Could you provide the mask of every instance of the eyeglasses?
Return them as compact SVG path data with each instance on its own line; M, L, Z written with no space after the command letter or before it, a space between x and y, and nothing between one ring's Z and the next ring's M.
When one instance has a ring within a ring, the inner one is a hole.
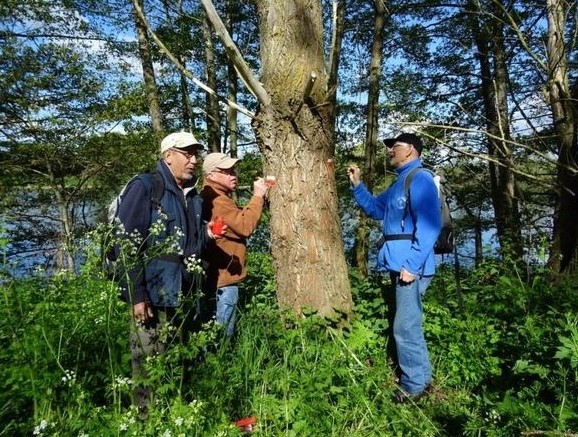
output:
M411 144L398 142L389 147L388 148L392 150L396 148L396 147L405 146L412 146Z
M196 158L198 157L198 152L188 152L181 150L177 148L171 148L170 150L174 151L182 155L188 160L192 159L193 157Z
M230 168L228 169L217 169L213 171L215 172L230 175L236 175L237 173L236 169L234 168Z

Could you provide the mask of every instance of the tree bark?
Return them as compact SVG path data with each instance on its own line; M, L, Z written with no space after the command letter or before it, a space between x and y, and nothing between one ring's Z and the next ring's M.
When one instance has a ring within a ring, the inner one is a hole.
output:
M147 27L141 16L137 11L137 6L133 2L133 14L138 42L140 59L143 70L143 75L147 100L153 130L158 133L163 132L164 126L162 113L160 106L150 46L147 34ZM142 0L136 0L142 10Z
M342 43L344 34L345 14L345 5L343 0L333 0L333 19L332 38L331 49L329 59L328 96L327 98L330 104L329 108L333 109L330 114L331 124L335 128L336 118L337 98L338 76L339 66L341 57Z
M220 116L218 100L214 93L206 93L207 105L207 117L206 115L208 148L213 152L221 152ZM211 32L211 26L209 20L205 19L203 22L203 31L205 42L206 79L207 86L217 93L217 81L215 67L215 55Z
M383 0L373 0L375 13L373 37L369 73L369 85L367 107L366 132L365 140L364 183L371 192L374 187L376 158L378 145L378 131L379 97L380 93L383 43L383 32L386 20L386 8ZM366 215L362 214L360 218L360 225L356 231L355 256L356 263L361 275L367 277L369 272L368 261L369 243L368 239L369 219Z
M551 255L549 263L554 270L572 276L578 272L578 222L575 217L578 206L577 146L577 121L576 106L572 102L568 78L568 55L565 49L564 32L566 11L563 2L559 0L547 0L548 26L547 49L548 76L549 80L547 84L554 125L554 130L558 143L558 174L559 198L554 219L553 241Z
M334 130L331 119L333 109L327 99L327 77L324 63L321 1L299 0L290 3L283 0L268 1L256 0L260 26L262 69L261 83L267 92L270 104L263 100L252 123L263 155L266 174L277 175L277 187L271 192L271 221L272 253L276 274L277 296L280 307L302 315L304 308L312 308L322 316L334 314L336 310L347 314L353 309L338 212L334 167L332 163Z
M226 115L227 121L227 131L226 135L227 139L224 143L229 145L230 154L233 158L238 156L238 136L237 132L238 128L238 122L237 118L238 112L234 106L228 106ZM237 78L237 74L234 66L230 60L227 60L228 92L228 101L237 102L238 85ZM236 21L233 12L235 4L234 0L227 0L227 14L226 23L229 34L233 35L234 25Z
M490 181L497 234L502 253L511 255L515 259L521 259L523 255L523 244L515 174L512 170L514 168L507 97L508 78L507 61L504 46L503 19L493 19L503 16L504 5L492 5L492 19L484 20L480 18L489 15L489 11L482 11L478 3L471 2L471 27L478 51L481 75L481 86L486 122L489 155L494 159L489 161Z

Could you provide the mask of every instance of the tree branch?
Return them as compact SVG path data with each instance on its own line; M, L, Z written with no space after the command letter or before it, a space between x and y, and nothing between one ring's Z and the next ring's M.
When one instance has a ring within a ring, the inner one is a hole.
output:
M338 75L339 62L341 53L342 43L344 32L344 25L345 5L343 0L334 0L333 3L332 35L328 69L329 73L328 82L328 93L333 104L335 104L335 96L337 91Z
M246 63L219 16L211 0L200 0L207 14L208 18L220 39L231 61L235 67L241 79L247 88L262 105L269 105L271 101L270 97L266 91Z
M137 0L133 0L134 7L136 12L144 22L153 39L160 49L181 73L206 92L216 97L221 102L236 109L240 112L251 118L254 118L254 114L245 108L225 98L220 96L212 89L199 80L188 70L180 62L168 49L153 31L140 6Z

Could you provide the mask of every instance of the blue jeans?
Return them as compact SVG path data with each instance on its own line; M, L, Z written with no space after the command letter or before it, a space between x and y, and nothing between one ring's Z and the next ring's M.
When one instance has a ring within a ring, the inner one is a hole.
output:
M397 353L397 358L400 370L400 385L403 390L412 395L420 394L432 381L432 368L430 363L428 351L423 332L422 319L423 315L422 298L432 279L432 276L419 278L410 283L399 282L399 273L391 273L390 277L395 291L395 314L393 324L393 334L395 341Z
M236 310L238 299L238 286L226 286L217 289L216 298L216 314L215 319L217 323L225 326L225 332L228 337L232 336L234 332L236 317Z

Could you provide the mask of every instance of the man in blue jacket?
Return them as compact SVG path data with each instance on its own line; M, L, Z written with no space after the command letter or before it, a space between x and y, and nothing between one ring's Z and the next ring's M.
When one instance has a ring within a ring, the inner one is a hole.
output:
M200 259L209 238L216 238L202 219L202 200L195 188L196 180L195 172L199 151L204 149L191 133L177 132L166 136L161 143L161 158L157 165L156 174L140 175L132 179L125 190L118 208L118 217L128 238L137 237L137 265L128 271L128 285L122 289L123 298L132 309L131 336L130 340L133 375L135 379L134 402L145 418L151 399L151 388L137 382L146 376L143 366L144 360L148 357L163 353L170 339L166 339L166 333L171 331L167 325L177 327L171 332L182 335L187 333L183 331L197 315L195 304L183 309L183 299L200 289L199 275L186 266L187 261ZM163 247L163 254L154 253L154 247ZM151 193L160 190L151 186L160 184L162 191L155 195ZM153 185L150 177L157 178ZM145 253L153 250L152 255Z
M421 155L423 144L417 134L403 133L397 137L384 140L390 164L398 177L381 195L373 196L361 181L360 170L357 166L348 166L348 174L352 187L354 199L366 214L372 218L383 222L383 243L378 256L378 268L389 273L395 298L390 300L393 304L393 321L389 320L395 342L400 388L394 393L393 402L400 403L415 400L426 394L432 381L432 370L422 325L422 298L435 272L434 245L441 229L440 204L437 187L429 171L417 171L411 181L408 198L406 198L404 185L405 179L413 168L422 166Z

